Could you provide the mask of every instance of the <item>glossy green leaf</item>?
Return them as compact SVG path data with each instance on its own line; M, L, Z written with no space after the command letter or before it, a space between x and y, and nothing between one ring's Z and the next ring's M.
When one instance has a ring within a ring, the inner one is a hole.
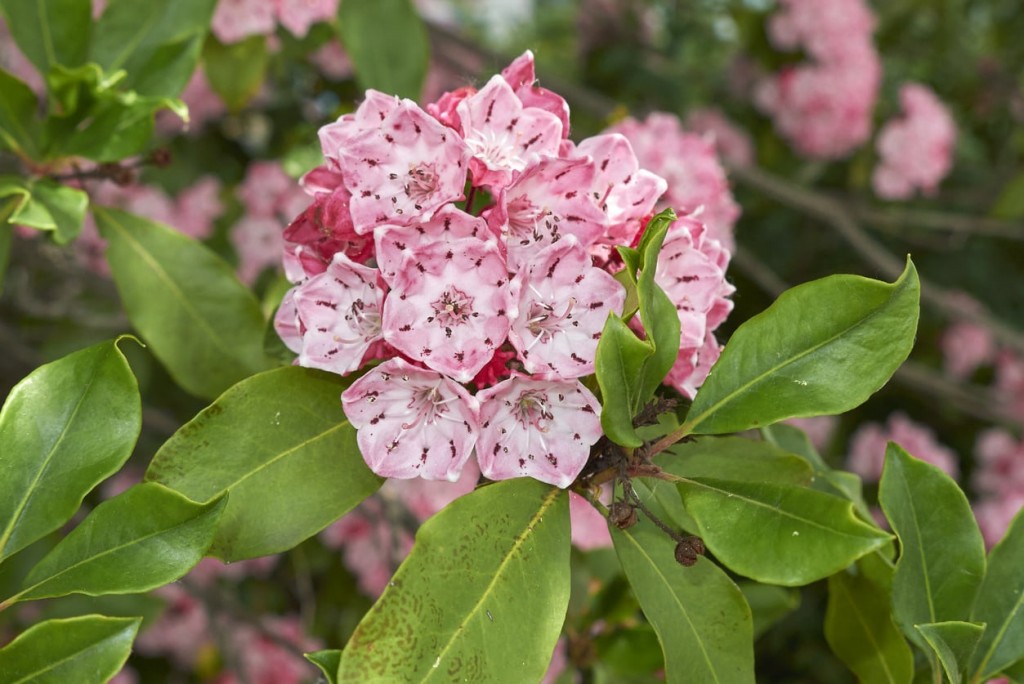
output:
M955 482L937 467L914 458L893 442L888 447L879 490L879 501L886 517L899 540L901 550L893 582L893 615L907 637L924 647L914 625L970 619L972 605L985 573L985 552L982 538L968 501Z
M413 549L373 608L363 618L344 651L338 675L338 682L479 682L540 681L548 665L566 615L570 589L568 496L565 492L528 478L497 482L458 499L420 527Z
M917 328L920 287L914 265L908 260L906 270L893 285L848 274L832 276L792 288L781 295L768 309L745 322L736 330L694 400L684 426L696 434L728 433L764 426L790 417L838 414L857 406L882 387L911 351Z
M963 680L964 671L981 638L986 626L981 624L959 621L915 625L915 628L936 656L950 684L960 684Z
M976 680L983 681L1024 658L1024 553L1024 511L1017 514L1003 538L990 552L987 572L976 599L971 617L974 622L987 623L987 629L972 659L970 669Z
M240 110L257 94L264 81L269 57L264 36L253 36L226 46L213 39L207 41L203 55L203 69L210 86L232 111Z
M53 239L58 244L67 244L76 238L81 231L89 201L88 195L84 191L64 185L48 179L41 179L31 184L32 200L45 208L52 221L51 227L33 226L53 231Z
M693 567L685 568L674 557L675 542L648 521L643 520L627 530L610 527L617 554L644 613L657 632L664 653L666 681L694 683L707 682L754 682L752 620L751 613L741 591L719 567L701 557Z
M101 234L108 242L107 257L128 316L155 355L184 389L200 397L213 398L235 383L268 367L262 344L264 323L258 301L237 279L230 266L205 246L165 226L113 209L94 207L93 211Z
M38 154L38 126L36 122L36 113L39 105L37 96L26 84L4 70L0 68L0 149L6 149L34 159Z
M105 72L94 62L71 69L57 66L46 78L52 101L59 104L60 113L49 117L45 122L44 133L45 157L52 158L76 155L100 162L114 162L140 152L147 146L153 133L155 112L167 108L183 114L185 106L179 101L160 96L142 96L133 91L125 90L125 71Z
M74 68L85 61L91 34L91 0L0 0L0 6L7 17L7 25L15 42L28 59L44 74L57 64Z
M640 379L640 399L643 404L651 398L677 360L680 342L680 325L675 305L655 281L658 257L669 227L675 219L674 211L667 210L652 218L645 231L639 246L642 261L637 283L639 314L648 339L653 345L653 353L644 366Z
M660 642L656 632L649 624L644 623L635 627L618 628L613 631L600 634L593 640L597 653L597 659L609 672L622 679L649 676L654 672L664 670L665 660Z
M889 538L887 534L857 518L849 501L804 487L779 482L751 482L698 478L677 483L686 509L696 522L706 545L724 565L735 572L761 582L786 586L800 586L828 576L844 568L860 557L884 545Z
M37 369L13 388L0 412L0 537L0 559L7 557L62 525L75 513L85 495L99 483L117 471L130 455L141 428L141 405L136 380L116 342L106 342L74 353Z
M131 646L141 622L141 618L116 618L96 615L73 618L49 620L33 626L0 650L0 671L6 684L105 684L122 668L131 652Z
M813 479L811 486L818 490L844 497L853 502L858 513L867 521L873 521L871 512L862 494L862 482L858 476L852 473L832 469L825 462L810 441L807 435L800 429L784 423L778 423L761 428L761 434L766 441L787 452L798 455L810 464L813 470Z
M1003 669L1000 674L1008 678L1015 684L1019 684L1024 683L1024 659Z
M382 481L366 467L355 440L355 431L343 414L339 397L346 384L337 375L298 367L286 367L263 373L235 385L171 437L157 452L146 474L146 480L160 482L197 501L210 501L226 493L231 494L210 552L229 562L288 550L351 510L379 487Z
M224 498L208 504L198 504L159 484L147 483L133 487L98 506L48 554L33 569L25 580L23 588L15 598L20 601L61 596L73 593L93 595L142 592L167 584L180 578L199 562L212 541L217 522L224 508Z
M741 581L736 584L743 593L752 613L753 623L753 639L757 639L777 622L798 608L800 604L800 595L799 591L792 589L748 581Z
M128 73L122 86L142 95L160 97L177 97L182 91L196 67L212 15L217 0L110 0L95 29L89 57L109 72L122 69Z
M825 615L824 634L833 652L864 682L895 684L910 684L914 674L913 655L909 645L892 618L890 610L890 592L892 568L876 555L868 555L855 565L828 577L828 602Z
M641 388L639 380L642 375L644 365L654 352L653 346L649 341L639 340L625 322L612 312L606 321L596 353L596 376L601 390L603 402L601 421L605 435L615 443L629 447L637 447L643 443L633 425L633 418L640 407Z
M673 523L682 531L694 534L699 530L697 524L686 511L678 490L674 483L663 479L645 479L635 478L632 483L633 489L647 507L657 516L669 525Z
M339 8L339 35L353 63L359 83L363 87L414 99L419 97L429 61L429 44L423 23L410 0L377 0L373 2L342 2Z
M319 668L322 672L328 684L337 684L337 674L340 664L342 651L337 649L331 650L323 650L304 654L304 657Z
M657 464L668 472L682 477L693 478L709 477L718 479L763 482L767 481L805 485L811 483L812 470L809 464L798 456L783 451L768 443L739 437L702 437L690 441L677 444L658 457Z

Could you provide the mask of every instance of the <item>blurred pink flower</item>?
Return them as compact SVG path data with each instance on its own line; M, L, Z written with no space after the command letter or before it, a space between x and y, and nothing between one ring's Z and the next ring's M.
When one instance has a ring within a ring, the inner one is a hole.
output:
M755 154L752 140L748 134L731 121L720 111L713 108L692 109L685 120L685 127L689 130L711 138L719 157L738 167L744 167L752 165L755 161Z
M920 84L910 83L901 87L902 116L891 120L882 127L877 139L876 146L880 159L872 177L872 184L877 195L888 199L908 199L917 189L927 195L933 194L939 182L950 172L957 128L948 110L930 89Z
M863 425L854 434L850 446L847 464L850 470L858 474L866 481L871 482L878 481L881 477L887 445L890 441L897 443L912 456L936 466L955 479L959 476L958 456L948 447L938 442L932 430L911 420L903 413L897 412L890 415L885 427L874 422Z

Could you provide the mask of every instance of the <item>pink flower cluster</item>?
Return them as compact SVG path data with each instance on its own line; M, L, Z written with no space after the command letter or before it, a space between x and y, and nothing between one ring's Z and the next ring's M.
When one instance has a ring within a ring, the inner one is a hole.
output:
M474 452L483 475L493 480L528 476L566 488L579 474L600 434L600 404L580 378L594 373L594 355L608 313L621 311L626 293L608 270L622 266L610 257L612 245L634 243L667 185L661 177L641 169L627 138L612 132L575 144L568 139L568 107L560 95L536 86L532 54L527 52L483 87L447 92L424 110L415 103L370 90L358 110L320 129L325 164L302 179L314 202L286 229L285 271L295 286L286 296L275 319L278 332L303 365L346 375L384 358L344 391L342 399L366 463L381 476L455 481ZM681 319L711 307L708 325L693 320L686 343L704 349L707 332L728 312L728 305L707 305L716 294L731 291L720 276L729 255L704 237L704 228L692 219L674 225L659 265L659 280L678 304Z
M757 89L755 100L760 108L772 115L777 129L800 153L812 158L833 159L842 157L867 140L871 132L871 119L881 79L882 67L871 37L875 24L875 18L863 0L780 0L781 10L772 17L768 25L769 39L780 50L802 49L811 61L788 67L763 81Z
M669 206L681 214L696 215L706 227L708 237L717 241L729 251L735 248L734 225L740 214L740 209L732 195L725 172L716 154L714 136L684 131L678 117L672 114L656 112L649 115L643 122L628 117L614 126L608 131L622 134L629 140L642 167L656 173L667 181L667 189L657 205L658 210Z
M685 128L691 131L711 138L720 157L728 163L741 168L753 165L755 161L755 153L753 143L748 133L740 128L716 108L700 108L689 111L685 123Z
M881 478L887 444L890 441L898 444L912 456L936 466L954 478L959 476L959 467L956 453L936 440L934 433L926 427L916 423L899 411L890 415L885 426L874 423L868 423L859 428L852 438L847 462L849 469L862 477L865 481L875 482Z
M1024 508L1024 440L1019 441L1003 428L993 428L981 434L975 447L976 469L972 477L973 484L980 497L974 504L974 511L987 545L992 546L1000 540L1015 515Z
M241 280L248 284L254 283L258 275L265 269L279 264L284 242L282 238L282 226L306 208L309 201L308 196L284 171L277 161L256 161L247 168L245 178L235 191L246 212L231 229L230 238L239 257L238 275Z
M900 92L902 115L889 121L882 128L875 144L880 158L872 177L872 185L879 196L888 199L908 199L917 189L926 194L933 194L939 182L950 172L956 136L956 126L951 114L930 88L916 83L902 85Z
M295 36L301 38L305 36L312 25L322 21L331 21L337 14L339 0L219 0L212 19L211 30L218 40L226 44L234 43L253 35L265 35L272 34L279 23Z

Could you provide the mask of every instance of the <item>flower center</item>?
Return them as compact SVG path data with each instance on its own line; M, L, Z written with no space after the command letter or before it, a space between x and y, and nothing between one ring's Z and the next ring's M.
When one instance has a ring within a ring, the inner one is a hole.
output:
M535 390L526 390L520 394L513 409L513 414L524 429L534 428L538 433L547 433L554 417L544 394Z
M514 138L506 133L500 133L493 130L478 130L472 131L465 141L475 157L483 161L489 168L521 171L525 166L524 162L515 153Z
M422 163L409 169L405 186L405 194L416 203L421 203L432 196L438 188L439 180L433 165Z
M565 325L572 321L572 312L576 301L574 297L570 297L565 309L561 314L557 314L553 306L537 301L531 303L529 314L526 327L535 336L535 340L531 343L530 348L537 342L546 343L550 341L556 333L563 331Z
M531 202L528 197L524 195L511 200L507 205L508 221L511 237L519 239L521 244L527 244L531 241L537 241L542 237L538 231L538 225L546 216L550 215L550 211L538 207Z
M473 298L455 287L450 287L436 300L431 305L435 312L435 318L443 328L466 323L473 314Z

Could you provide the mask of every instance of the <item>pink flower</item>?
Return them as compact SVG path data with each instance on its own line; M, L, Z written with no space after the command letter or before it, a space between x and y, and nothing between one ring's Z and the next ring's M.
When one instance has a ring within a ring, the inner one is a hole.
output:
M837 61L845 58L847 51L857 49L859 43L874 31L876 20L868 6L861 0L780 0L780 11L773 15L768 24L768 33L772 43L779 49L794 50L802 47L808 54L820 61Z
M197 68L193 73L188 83L180 96L188 108L187 131L197 133L201 131L207 122L222 117L227 111L225 104L211 87L202 68ZM184 124L176 115L167 110L163 110L156 115L157 130L166 135L171 135L181 132Z
M309 55L308 59L329 79L338 81L352 77L355 72L350 58L348 54L337 40L331 40Z
M356 509L320 533L320 538L327 547L342 549L344 563L357 579L361 591L373 598L380 596L397 567L413 547L413 538L409 531L386 516L380 497L370 497ZM410 481L390 480L387 484L407 482L423 482L419 480ZM447 483L449 487L458 486Z
M354 263L339 251L324 273L313 277L295 289L293 299L303 335L301 352L298 359L299 365L346 375L360 368L371 346L382 341L381 314L385 293L378 281L378 270Z
M999 428L992 428L981 433L975 446L976 468L971 479L977 491L990 496L1000 497L1013 491L1024 492L1024 441L1018 441L1008 432Z
M454 483L444 480L425 480L421 478L409 479L390 479L384 483L380 491L381 497L386 501L400 503L419 521L423 522L446 507L451 502L475 489L480 474L479 469L474 460L470 459L466 463L458 480Z
M994 388L1000 398L1018 418L1020 421L1024 422L1024 360L1008 350L998 353L996 359Z
M614 245L630 245L644 223L652 215L656 203L668 188L666 180L646 169L642 169L629 141L625 136L618 134L605 134L588 138L581 142L575 151L576 155L586 155L593 159L595 170L594 181L590 189L591 196L607 217L608 226L605 234L599 240Z
M876 145L881 160L872 177L873 188L879 196L889 199L908 199L918 188L925 194L933 194L938 184L950 172L956 135L956 126L948 110L930 89L920 84L910 83L901 87L900 95L903 111L901 117L889 121L881 128Z
M408 356L461 382L468 382L487 364L496 349L503 344L508 334L510 321L516 314L516 293L498 249L493 243L473 238L463 238L449 243L437 242L418 249L407 257L406 266L393 275L383 273L392 289L383 307L383 334L386 341Z
M997 498L987 498L975 503L973 507L980 528L987 547L991 548L1002 539L1013 520L1024 507L1024 491L1018 490Z
M674 388L686 397L693 399L713 366L720 356L722 348L718 343L713 333L707 332L703 341L699 346L682 347L674 365L665 378L664 383Z
M568 105L562 97L537 85L533 53L527 50L502 71L501 75L509 84L525 107L536 108L552 113L562 122L562 136L568 138L570 131Z
M148 656L167 655L182 669L191 670L197 659L201 649L212 641L209 629L210 618L204 606L179 585L169 584L155 590L154 593L167 601L165 609L158 619L141 632L134 643L134 648L143 654Z
M962 380L971 376L977 368L991 363L996 357L995 343L989 330L984 326L967 322L960 322L952 325L944 331L940 340L945 370L954 379Z
M229 236L239 256L238 277L243 282L251 286L266 268L275 266L280 262L284 241L282 235L280 221L272 217L249 215L243 217L232 227Z
M514 175L523 171L528 163L542 155L553 156L558 153L562 124L555 115L540 109L524 107L506 81L500 75L494 75L484 88L459 102L457 108L463 138L471 151L470 169L474 186L488 185L493 189L507 186Z
M174 225L183 233L199 240L209 238L213 231L215 219L224 212L224 205L220 198L222 187L219 180L211 176L206 176L179 194L175 201L175 212Z
M591 446L601 437L600 405L591 392L578 381L543 381L517 375L476 394L480 404L480 434L477 446L477 455L483 475L494 481L526 476L563 488L569 487L587 462Z
M519 314L512 323L509 339L518 352L526 371L540 377L570 379L593 374L596 349L609 312L621 313L625 298L624 288L608 272L592 267L589 254L571 234L537 253L528 265L523 266L520 276L522 280L518 310Z
M697 134L684 132L676 115L655 112L642 123L628 118L608 130L624 135L630 142L641 166L663 177L667 183L667 188L658 205L659 209L671 207L681 214L690 214L700 211L700 220L706 225L710 235L731 250L734 244L733 230L740 211L732 196L724 170L718 160L712 140Z
M586 191L593 185L596 172L593 162L588 159L567 159L545 158L531 165L510 185L500 192L494 207L485 213L488 224L507 244L509 270L517 270L532 259L536 252L566 235L573 234L584 247L589 247L603 234L607 219Z
M272 33L276 27L275 4L270 0L219 0L212 19L211 31L220 42L227 44L234 43L252 35L264 35Z
M262 619L259 627L245 623L232 624L229 629L224 630L224 635L231 647L229 653L237 660L228 662L238 668L240 672L226 671L216 680L216 684L299 684L308 681L313 671L312 665L297 653L317 650L323 647L321 641L305 636L300 621L295 617L268 616ZM290 649L285 647L282 642L292 645Z
M324 146L325 157L336 156L346 188L351 192L350 208L356 233L365 234L381 223L404 225L429 217L445 203L462 200L470 152L465 142L409 100L402 100L372 127L358 114L351 120L332 125L350 129L326 133L329 145L340 139L346 144L333 149Z
M752 140L749 135L726 117L721 111L711 108L692 109L687 116L685 124L687 129L711 139L719 156L729 163L737 167L744 167L751 166L755 160L755 154Z
M838 418L834 416L813 416L815 417L792 418L783 422L800 429L805 433L813 446L820 451L824 450L831 440L838 424Z
M658 258L655 280L676 306L681 328L681 348L697 348L704 345L706 333L715 330L733 308L733 302L727 298L736 289L724 279L730 254L715 240L707 238L702 223L685 217L676 221L669 229Z
M332 21L337 14L338 10L339 0L275 0L276 10L279 22L290 32L299 39L305 37L312 25L316 23Z
M854 435L849 449L848 468L869 482L878 481L882 473L887 443L891 441L897 443L912 456L936 466L954 478L959 476L958 460L954 451L937 441L933 432L928 428L911 421L904 413L897 412L890 415L887 423L884 427L876 423L869 423L860 427Z
M570 506L571 536L572 544L583 551L612 547L612 542L608 526L608 520L589 502L583 497L570 491Z
M436 372L416 367L400 358L394 358L372 369L342 393L342 402L346 416L357 430L357 442L364 459L372 471L383 477L413 478L456 481L477 440L479 402L461 386Z

